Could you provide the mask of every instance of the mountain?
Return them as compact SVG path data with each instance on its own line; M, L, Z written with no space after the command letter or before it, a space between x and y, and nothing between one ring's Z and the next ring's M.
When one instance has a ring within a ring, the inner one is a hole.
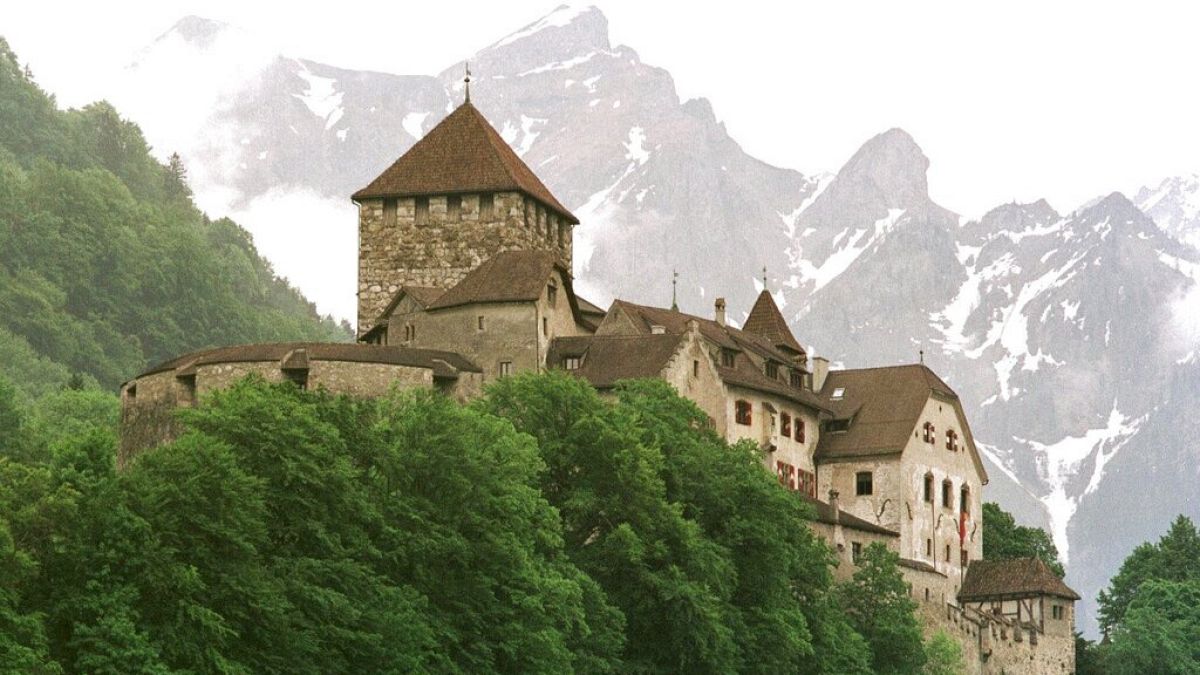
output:
M672 268L680 271L680 306L707 316L716 296L728 297L732 320L743 319L767 272L767 284L802 343L837 363L855 367L926 360L962 395L989 466L988 494L1026 522L1048 526L1069 562L1069 581L1085 595L1081 625L1091 627L1092 599L1131 548L1165 529L1175 513L1200 514L1190 497L1197 463L1195 405L1200 394L1199 255L1195 249L1197 180L1176 178L1129 198L1114 193L1064 215L1045 202L1001 205L971 222L931 200L926 177L930 162L910 134L894 128L866 141L835 174L809 176L763 163L743 152L703 99L680 101L669 72L643 63L632 48L611 43L601 11L563 7L471 54L471 99L583 224L576 230L576 285L597 302L616 296L660 304L668 302ZM189 17L147 47L124 74L118 100L142 123L153 145L183 153L202 203L242 216L268 256L288 245L301 272L333 270L307 279L319 303L353 313L355 214L347 199L463 99L463 61L434 76L353 71L277 54L234 27ZM183 75L190 83L179 99L150 95Z
M193 206L183 169L177 162L161 165L151 155L139 130L105 102L63 112L32 80L0 38L0 375L31 397L70 384L93 383L110 390L150 364L195 348L240 342L295 339L349 339L349 327L323 317L256 252L246 232L229 219L211 220Z
M1183 242L1200 249L1200 173L1191 175L1167 178L1154 187L1147 186L1140 189L1133 200L1141 210L1151 217L1164 231Z

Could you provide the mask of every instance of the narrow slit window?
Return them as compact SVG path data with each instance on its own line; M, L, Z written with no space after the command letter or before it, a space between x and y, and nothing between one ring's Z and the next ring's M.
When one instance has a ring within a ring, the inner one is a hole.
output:
M492 218L494 213L494 195L490 193L482 193L479 198L479 216L480 220L488 220Z
M397 200L393 198L383 200L383 214L384 224L388 226L394 226L397 221Z
M459 221L461 217L461 208L462 198L458 195L452 195L447 197L447 220L453 222Z
M416 197L414 204L414 214L415 224L422 225L429 223L429 197Z

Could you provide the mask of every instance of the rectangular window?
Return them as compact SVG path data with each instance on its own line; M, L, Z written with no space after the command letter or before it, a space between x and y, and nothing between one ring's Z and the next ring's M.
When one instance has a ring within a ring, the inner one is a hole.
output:
M945 549L945 560L948 561L950 560L951 552L951 548L950 544L946 544Z
M1052 605L1052 619L1059 620L1064 618L1064 608L1059 605Z
M969 555L967 549L960 549L960 565L964 568L968 566L969 559Z
M752 422L751 404L747 401L743 400L739 400L735 402L735 418L737 423L743 425L750 425Z
M548 286L547 291L547 296L548 304L552 307L556 306L558 290L556 282L552 280Z
M549 331L548 330L548 318L543 316L542 321L542 328L544 336L548 336Z
M838 387L833 390L831 397L832 400L840 400L844 398L845 388Z
M931 472L924 476L924 489L923 493L925 502L930 503L934 501L933 487L934 483L934 478Z
M789 381L791 386L797 388L803 388L803 374L797 370L790 371Z
M384 225L393 226L397 223L397 200L393 198L389 199L384 199L383 204L383 215Z
M781 435L790 439L792 432L792 417L787 413L782 413L781 420Z
M852 542L852 562L857 565L859 561L862 554L862 544L859 542Z
M481 332L485 330L485 317L481 315L477 317L477 330Z
M416 197L414 204L414 217L416 225L423 225L428 223L429 219L429 201L428 197Z
M699 360L693 360L693 377L698 377L699 375L700 364Z
M479 216L480 220L489 220L493 217L494 207L494 196L490 193L482 193L479 198Z
M767 361L765 365L765 374L769 377L773 379L778 379L778 363L771 361Z
M873 476L872 472L867 471L856 473L856 494L860 496L873 495Z
M806 439L805 426L805 421L799 417L795 417L795 433L794 437L797 442L801 443L805 443Z
M721 350L721 364L723 367L730 368L734 367L735 357L735 353L732 349L722 349Z
M461 214L461 204L462 198L458 195L452 195L447 197L447 220L451 222L456 222L460 220Z
M580 366L581 361L579 357L567 357L564 361L564 366L566 370L577 370Z
M503 377L511 375L513 371L512 365L512 361L501 361L499 370L500 372L500 376Z
M952 484L949 480L943 481L942 490L942 506L945 508L952 508L953 504L952 489Z
M927 538L926 543L926 555L932 557L932 540Z
M801 469L798 470L799 478L799 490L811 497L816 497L816 477L814 473Z

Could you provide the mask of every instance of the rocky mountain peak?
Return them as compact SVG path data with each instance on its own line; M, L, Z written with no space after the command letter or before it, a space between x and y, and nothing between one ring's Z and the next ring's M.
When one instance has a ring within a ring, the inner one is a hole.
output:
M548 14L500 39L477 53L472 59L473 64L477 63L482 67L489 62L496 61L495 72L522 71L527 67L534 68L552 63L562 63L597 52L610 51L607 17L595 6L561 5Z
M176 36L188 42L200 47L208 46L219 34L230 28L229 24L219 21L195 15L184 16L169 29L157 38L156 42Z

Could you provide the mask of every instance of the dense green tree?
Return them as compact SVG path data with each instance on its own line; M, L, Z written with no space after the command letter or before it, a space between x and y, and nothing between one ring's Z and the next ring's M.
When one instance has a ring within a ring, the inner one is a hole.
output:
M877 541L866 547L859 558L858 567L851 579L839 585L838 591L851 623L871 646L873 670L878 673L921 673L926 661L920 625L915 614L916 604L909 596L909 589L898 568L899 556Z
M259 256L244 229L227 220L210 221L193 206L181 160L162 165L153 158L139 129L104 102L64 112L22 72L7 44L0 42L0 369L30 397L55 389L74 373L84 373L111 389L146 366L191 349L236 342L350 338L344 327L322 317Z
M943 630L938 630L932 634L925 644L926 663L922 671L922 675L959 675L966 670L961 644Z
M18 405L18 399L16 389L0 373L0 457L16 455L22 444L24 428L23 414Z
M1107 671L1118 675L1139 675L1152 672L1167 675L1200 673L1200 582L1194 581L1181 582L1151 579L1144 582L1126 609L1121 621L1112 631L1111 643L1107 645L1104 664Z
M1193 581L1200 582L1200 537L1193 522L1181 514L1172 524L1168 532L1156 543L1142 543L1126 558L1117 574L1111 579L1109 587L1101 592L1098 597L1100 626L1105 635L1110 635L1123 621L1127 610L1138 595L1143 584L1152 580L1183 582Z
M988 502L983 505L983 549L985 558L991 560L1036 557L1041 559L1060 577L1065 576L1065 570L1059 558L1056 547L1047 532L1041 528L1017 525L1012 515L993 502Z
M540 489L562 515L568 555L598 582L628 619L626 661L632 669L649 672L765 672L770 671L863 672L869 656L862 639L830 607L829 551L799 524L809 515L801 501L778 486L749 445L730 447L707 428L705 415L661 381L629 382L617 388L615 400L603 400L588 384L563 373L506 378L494 384L477 407L510 419L517 429L533 435L547 467Z
M1103 658L1103 646L1085 638L1082 633L1075 632L1075 649L1076 675L1103 675L1108 672L1104 667Z

